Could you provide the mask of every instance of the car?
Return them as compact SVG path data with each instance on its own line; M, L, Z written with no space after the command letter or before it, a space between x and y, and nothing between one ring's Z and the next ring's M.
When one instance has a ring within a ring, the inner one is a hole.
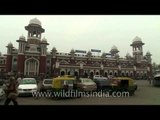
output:
M37 92L38 87L37 82L35 78L23 78L20 82L18 88L18 93L19 97L21 95L32 95L33 92Z
M102 78L104 76L100 75L95 75L94 74L93 79Z
M97 78L92 80L97 84L97 91L104 90L109 90L111 85L111 80L106 78L100 77L102 78Z
M76 84L77 88L78 88L82 91L88 92L89 90L89 92L94 91L98 90L97 89L97 86L95 82L91 79L87 78L79 78L77 81L77 86Z
M53 89L52 88L52 83L53 79L43 79L41 89L41 91L45 91Z

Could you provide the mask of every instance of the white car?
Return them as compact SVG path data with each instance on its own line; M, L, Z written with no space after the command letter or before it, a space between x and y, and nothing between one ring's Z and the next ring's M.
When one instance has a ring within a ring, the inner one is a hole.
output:
M34 92L36 92L38 88L37 82L35 78L23 78L20 82L18 88L18 95L31 94Z

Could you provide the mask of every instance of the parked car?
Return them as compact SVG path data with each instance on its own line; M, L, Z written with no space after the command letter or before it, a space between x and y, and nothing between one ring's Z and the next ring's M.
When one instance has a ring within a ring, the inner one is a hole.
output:
M103 90L106 91L104 90L109 90L111 86L111 80L106 78L102 78L104 77L100 78L97 78L92 80L96 83L97 87L97 91Z
M95 82L91 79L87 78L79 78L77 82L77 88L78 88L82 91L96 91L97 90L97 86Z
M19 96L22 95L32 95L33 92L36 92L38 87L37 82L35 78L23 78L20 82L18 88L18 92Z
M137 89L138 86L137 85L136 81L134 79L127 77L114 77L113 79L112 77L111 90L114 91L127 91L131 94L129 95L134 95L134 93Z
M53 79L43 79L41 89L41 91L45 91L53 89L52 88L52 83Z
M93 79L102 78L104 76L100 75L95 75L94 74Z

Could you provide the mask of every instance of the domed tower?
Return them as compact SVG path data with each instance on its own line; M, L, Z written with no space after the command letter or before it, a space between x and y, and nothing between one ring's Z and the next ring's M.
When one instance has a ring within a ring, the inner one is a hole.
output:
M22 34L17 41L19 44L18 50L18 54L24 54L25 50L26 41L24 36Z
M22 34L17 41L19 44L18 50L18 54L17 67L18 74L20 75L24 73L24 64L25 58L24 54L26 45L26 40L24 36Z
M112 57L114 57L119 51L116 46L113 46L110 51Z
M40 62L40 74L44 75L46 71L45 67L46 69L46 57L47 49L47 45L50 45L47 43L47 39L45 38L43 38L40 44L41 51Z
M129 46L132 46L133 50L133 57L135 58L137 63L140 63L143 58L143 47L141 47L145 44L141 41L141 37L140 39L137 35L133 40L132 44Z
M56 58L56 55L57 51L55 47L53 47L51 51L53 58Z
M7 47L7 52L6 65L6 71L7 73L11 72L12 60L12 56L13 44L11 42L7 44L9 45L5 46Z
M27 27L26 25L25 28L28 32L28 35L27 40L29 44L39 44L41 39L41 34L45 32L46 31L42 28L41 23L37 18L33 18L35 19L31 19Z
M151 64L152 61L151 56L152 56L150 52L149 51L146 53L146 57L149 64Z

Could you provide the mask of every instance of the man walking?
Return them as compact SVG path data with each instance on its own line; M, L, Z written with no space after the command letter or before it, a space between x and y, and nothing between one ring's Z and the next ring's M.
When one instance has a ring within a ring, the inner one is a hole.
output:
M10 82L8 86L7 85L6 93L6 97L7 97L5 101L4 105L10 105L8 104L12 101L14 105L18 105L17 99L18 93L17 92L17 88L18 86L16 81L14 77L10 77L9 82Z

